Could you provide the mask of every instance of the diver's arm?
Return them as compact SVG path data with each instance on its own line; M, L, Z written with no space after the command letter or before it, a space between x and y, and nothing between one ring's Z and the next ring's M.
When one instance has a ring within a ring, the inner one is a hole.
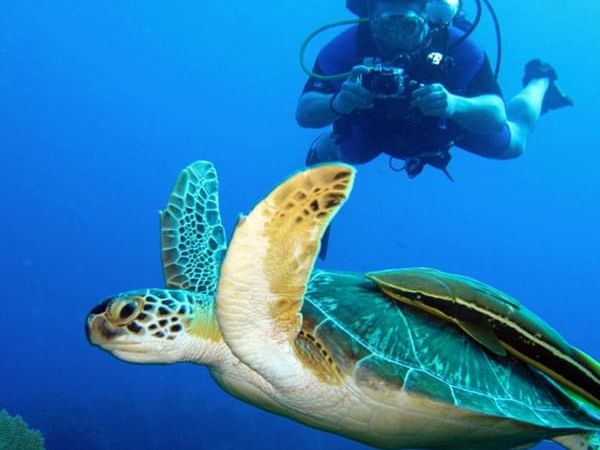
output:
M506 123L507 119L504 103L501 98L495 95L486 95L470 98L458 96L454 95L448 113L447 117L470 132L479 133L499 131Z
M337 116L333 112L330 107L331 97L336 94L323 93L314 91L307 91L299 99L296 111L296 120L301 127L310 128L320 128L331 124Z
M421 87L413 92L412 106L417 108L426 116L450 119L470 132L479 133L497 131L505 125L507 119L503 101L499 96L492 94L487 94L474 97L464 97L448 92L443 85L437 83Z
M356 110L372 108L374 106L372 93L364 87L357 81L360 74L368 70L366 66L358 65L353 67L351 73L341 86L340 90L337 94L325 93L314 91L307 91L300 97L296 113L296 119L300 126L308 128L318 128L326 126L330 124L340 115L349 114Z

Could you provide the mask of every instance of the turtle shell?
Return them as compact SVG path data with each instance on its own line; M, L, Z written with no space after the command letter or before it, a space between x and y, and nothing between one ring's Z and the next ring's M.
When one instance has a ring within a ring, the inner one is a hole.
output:
M314 271L310 279L302 310L304 321L303 327L325 345L338 368L345 374L351 374L358 385L377 386L426 396L434 400L478 413L516 420L533 425L559 429L597 429L600 424L600 413L578 402L544 375L512 356L501 357L486 350L450 323L389 298L371 281L361 274L342 272Z

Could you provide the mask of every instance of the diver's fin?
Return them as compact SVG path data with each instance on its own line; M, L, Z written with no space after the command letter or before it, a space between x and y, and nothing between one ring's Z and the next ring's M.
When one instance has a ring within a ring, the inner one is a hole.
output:
M458 319L455 322L463 331L483 346L495 354L501 356L506 356L507 353L494 331L492 327L483 321L474 321Z
M543 100L542 107L542 115L551 110L559 109L564 107L573 106L574 104L573 100L565 94L555 82L551 82L547 90Z
M558 77L555 69L549 64L538 59L532 59L525 64L524 71L524 76L522 80L522 83L524 87L533 79L548 78L550 82L556 81Z
M331 224L330 224L325 231L321 240L321 245L319 253L319 259L324 260L326 259L328 250L329 241L331 230Z
M543 100L541 113L544 114L551 110L559 109L565 107L574 105L573 100L564 93L556 83L558 76L556 70L548 63L534 58L525 65L525 73L523 79L523 86L527 86L530 81L534 79L547 78L549 81L549 85Z

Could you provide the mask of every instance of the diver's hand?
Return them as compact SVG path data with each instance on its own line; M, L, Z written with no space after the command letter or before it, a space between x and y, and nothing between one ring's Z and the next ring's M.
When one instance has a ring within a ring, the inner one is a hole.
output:
M334 111L343 114L349 114L355 110L373 108L373 94L358 82L360 75L370 70L365 66L358 65L353 68L349 77L342 85L340 90L335 96L332 101L332 106Z
M411 106L419 109L423 115L427 116L445 118L452 118L456 109L456 96L448 92L446 88L441 84L436 83L423 86L413 91L412 95L413 99L411 103Z

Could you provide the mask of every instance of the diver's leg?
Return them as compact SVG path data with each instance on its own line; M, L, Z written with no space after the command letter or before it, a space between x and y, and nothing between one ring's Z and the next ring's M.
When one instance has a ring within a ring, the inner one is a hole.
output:
M551 110L573 105L573 101L563 93L556 83L558 77L554 68L550 65L536 59L527 63L525 67L525 74L523 80L524 89L507 103L508 126L511 132L511 143L506 153L506 158L513 158L522 154L525 149L528 138L540 116Z
M351 135L343 138L332 132L323 134L313 141L306 158L306 165L310 166L321 163L338 161L350 164L360 164L365 163L373 159L381 153L374 145L368 145L362 134L357 129ZM327 255L331 231L331 224L329 224L322 237L319 258L324 261Z
M309 149L306 159L306 165L311 166L317 164L326 162L341 161L341 158L339 146L336 142L336 139L331 135L334 133L325 133L316 138Z
M550 82L547 78L538 78L530 81L525 88L508 102L507 107L507 124L510 130L511 137L510 144L505 153L506 159L518 157L524 152L528 138L541 114L543 100Z
M333 132L324 134L315 139L308 152L306 159L306 165L309 166L321 163L338 161L354 165L363 164L368 162L378 156L381 152L377 146L364 137L360 130L355 129L350 136L341 138Z
M511 151L511 147L513 140L513 132L508 122L500 130L492 132L482 133L465 133L457 138L455 144L459 147L470 152L487 158L496 159L510 159L514 157Z

